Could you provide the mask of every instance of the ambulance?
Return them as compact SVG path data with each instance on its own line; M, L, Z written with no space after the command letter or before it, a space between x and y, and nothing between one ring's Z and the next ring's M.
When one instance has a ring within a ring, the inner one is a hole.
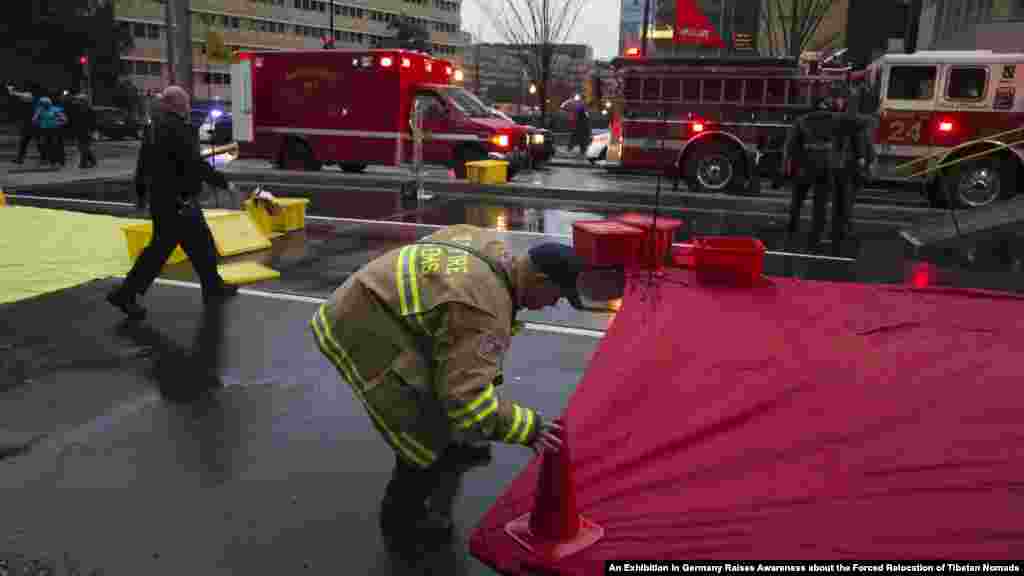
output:
M873 115L877 121L873 139L879 162L874 178L880 182L901 181L919 184L933 207L947 207L951 199L954 206L970 208L988 205L1015 195L1024 162L1024 53L994 53L990 51L922 51L911 54L886 54L851 78L865 88L858 111Z
M370 165L403 166L414 160L412 110L421 110L423 134L422 152L424 163L450 166L461 179L466 176L466 162L490 159L508 160L510 178L524 164L529 152L528 129L495 115L476 96L453 83L453 64L415 51L374 49L364 50L241 51L232 66L232 100L233 136L239 147L239 158L267 158L282 168L315 171L324 166L336 165L346 172L362 172Z

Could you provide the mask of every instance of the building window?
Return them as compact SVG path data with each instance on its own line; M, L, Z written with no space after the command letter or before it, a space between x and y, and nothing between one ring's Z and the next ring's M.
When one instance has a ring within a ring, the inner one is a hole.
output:
M951 100L956 100L977 101L984 98L987 75L986 69L982 68L953 68L950 72L947 89L947 98Z
M890 68L890 75L887 93L888 99L907 100L930 100L934 94L934 87L936 76L936 67L914 66L898 66Z

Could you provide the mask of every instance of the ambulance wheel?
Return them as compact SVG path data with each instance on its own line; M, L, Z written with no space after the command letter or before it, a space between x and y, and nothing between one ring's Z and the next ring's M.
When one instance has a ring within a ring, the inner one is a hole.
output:
M308 144L300 140L294 139L290 139L283 144L279 164L282 169L288 170L311 171L319 171L323 165L316 160L312 151Z
M364 172L367 168L367 164L363 163L355 163L345 162L339 164L342 171L348 173L360 173Z
M705 144L701 144L691 153L687 156L684 172L689 189L694 192L717 193L725 193L734 188L739 180L738 176L743 167L740 152L733 147L719 142L710 142Z
M468 173L466 163L487 159L487 153L478 147L466 147L460 147L456 152L454 167L456 178L461 179L467 179Z

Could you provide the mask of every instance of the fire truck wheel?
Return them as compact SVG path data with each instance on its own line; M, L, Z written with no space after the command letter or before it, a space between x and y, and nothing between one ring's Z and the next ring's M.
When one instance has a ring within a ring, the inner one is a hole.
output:
M989 205L997 201L1005 196L998 163L990 158L982 158L961 163L958 170L954 170L942 176L941 184L942 188L942 199L951 198L955 205L962 208L975 208Z
M342 171L348 173L360 173L364 172L367 168L367 164L361 163L344 162L339 164Z
M715 193L727 192L734 188L739 180L738 176L742 166L741 153L734 147L718 142L710 142L705 144L701 144L691 153L687 156L684 171L688 186L692 191L700 192Z

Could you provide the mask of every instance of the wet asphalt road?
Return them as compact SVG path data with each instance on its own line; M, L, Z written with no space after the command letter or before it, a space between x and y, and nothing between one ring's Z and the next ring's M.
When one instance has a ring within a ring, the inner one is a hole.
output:
M17 379L0 388L0 433L28 440L22 451L0 462L0 563L34 559L53 566L78 565L84 573L99 568L106 574L256 573L413 574L387 552L376 531L376 504L390 471L391 458L348 391L312 345L306 324L317 303L374 256L432 232L438 226L462 222L504 230L514 252L548 239L568 242L573 220L604 217L641 208L620 203L481 198L459 194L438 194L426 202L403 198L395 189L297 185L283 182L271 188L278 195L311 197L306 229L278 238L271 250L225 260L256 260L282 272L281 279L258 284L228 305L221 315L201 315L194 275L188 262L168 267L145 301L151 314L143 328L127 327L101 298L113 282L98 281L72 291L2 308L11 330L0 341L3 369ZM506 365L508 395L551 414L559 413L584 372L601 332L572 333L571 329L604 330L614 318L561 308L522 317L540 327L516 339ZM765 273L838 281L901 282L907 277L909 259L898 230L909 220L904 214L889 221L858 220L844 260L767 256ZM772 250L782 249L783 212L738 212L672 208L663 214L685 221L675 240L685 240L694 234L754 234ZM124 181L15 191L9 202L133 216L132 191ZM526 450L500 446L491 466L468 473L456 517L462 538L531 457ZM490 571L466 555L465 542L458 537L433 559L440 574L486 574ZM214 392L183 404L174 399L185 383L212 383Z

